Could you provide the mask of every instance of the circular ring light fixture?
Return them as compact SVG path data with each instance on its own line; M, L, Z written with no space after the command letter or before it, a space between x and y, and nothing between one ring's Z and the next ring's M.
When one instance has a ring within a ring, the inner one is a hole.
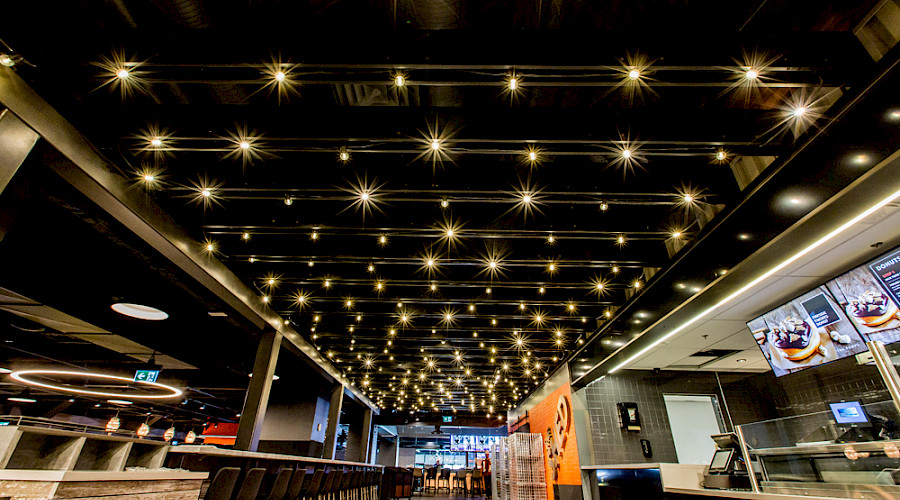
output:
M24 384L43 388L48 390L108 398L135 399L167 399L181 396L183 391L174 387L156 382L138 381L125 377L98 373L58 370L34 369L16 371L10 374L12 378ZM34 380L28 376L51 375L79 377L86 379L97 379L105 381L119 381L164 390L163 394L148 394L136 393L95 391L68 386L61 383L47 383Z
M168 314L160 309L144 305L129 303L115 303L110 307L115 311L123 315L135 318L156 321L168 319Z

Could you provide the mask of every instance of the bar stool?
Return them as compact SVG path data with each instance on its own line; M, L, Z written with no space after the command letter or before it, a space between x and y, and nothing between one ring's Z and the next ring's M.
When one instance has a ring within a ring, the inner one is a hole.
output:
M311 500L315 497L318 497L323 487L323 482L325 479L325 473L324 469L319 469L314 471L309 481L302 485L299 498L306 500Z
M286 468L280 471L273 482L272 487L269 493L266 497L266 500L283 500L287 493L292 473L292 469Z
M351 471L350 473L349 492L351 500L357 500L361 497L362 477L362 472L358 471Z
M217 471L204 496L204 500L230 500L240 474L240 468L234 467L225 467Z
M481 469L474 469L472 472L472 492L474 496L476 488L480 494L484 495L484 487L483 474Z
M453 472L454 475L453 480L453 490L459 491L461 488L464 492L466 488L465 486L466 472L464 469L458 469Z
M339 475L342 471L332 470L327 473L321 487L318 492L317 496L319 500L329 500L333 498L334 485L339 479Z
M266 473L266 469L262 468L253 468L248 471L236 496L235 495L235 500L255 500L259 494L259 490Z
M366 473L367 477L368 489L367 500L377 500L378 496L378 492L383 475L375 471L370 471Z
M412 474L412 486L414 491L418 484L418 488L422 488L424 486L423 481L424 483L424 470L421 468L414 467Z
M441 481L443 481L447 488L449 493L451 489L450 484L450 469L444 468L440 470L440 475L438 481L438 490L440 487Z
M304 486L304 480L306 476L306 469L299 469L294 471L285 496L285 500L297 500L301 498L303 486Z
M351 487L352 473L347 471L342 471L341 482L338 491L338 495L341 500L351 500Z
M437 467L433 467L425 470L425 484L424 489L426 493L429 488L429 481L431 481L431 489L436 490L437 478Z

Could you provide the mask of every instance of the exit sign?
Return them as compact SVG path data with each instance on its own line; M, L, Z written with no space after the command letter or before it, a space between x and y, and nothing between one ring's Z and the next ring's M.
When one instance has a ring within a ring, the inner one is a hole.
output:
M453 421L453 417L451 416L443 416L443 422L446 423L450 423Z
M157 379L160 372L159 370L137 370L134 377L134 381L139 382L156 382Z

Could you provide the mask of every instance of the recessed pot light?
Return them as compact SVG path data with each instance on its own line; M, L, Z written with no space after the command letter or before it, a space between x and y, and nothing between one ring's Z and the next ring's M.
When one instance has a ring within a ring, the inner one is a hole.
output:
M742 359L737 359L736 362L739 363L743 363L747 361L746 359L740 358Z
M129 303L115 303L110 307L115 311L123 315L140 319L157 321L158 320L163 320L168 318L168 314L160 309L144 305Z

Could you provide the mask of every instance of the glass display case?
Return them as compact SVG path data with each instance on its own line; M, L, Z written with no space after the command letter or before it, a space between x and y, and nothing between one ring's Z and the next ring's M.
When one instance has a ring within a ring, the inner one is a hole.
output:
M900 498L900 415L891 401L863 405L853 402L834 403L830 411L783 418L738 426L755 470L761 474L760 488L763 492L849 498Z

